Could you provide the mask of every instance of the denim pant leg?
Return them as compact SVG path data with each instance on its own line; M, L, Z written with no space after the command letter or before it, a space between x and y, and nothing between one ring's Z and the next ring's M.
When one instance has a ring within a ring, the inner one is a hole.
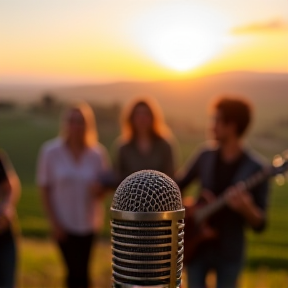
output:
M16 247L12 232L9 228L8 230L0 234L0 288L13 288L15 284L15 279L16 257Z
M205 288L206 286L205 282L206 276L209 270L208 264L203 261L199 260L189 264L186 268L187 278L188 281L187 286L189 288Z
M240 262L223 262L218 264L216 268L217 278L217 288L236 288L237 286L237 281L243 265L242 266L242 261L238 261Z
M211 257L205 257L196 259L186 267L187 270L188 288L206 288L206 277L211 270L215 270L217 279L217 288L237 288L237 281L243 265L243 260L235 261L231 261L222 259L221 255L217 255L217 253L211 253Z

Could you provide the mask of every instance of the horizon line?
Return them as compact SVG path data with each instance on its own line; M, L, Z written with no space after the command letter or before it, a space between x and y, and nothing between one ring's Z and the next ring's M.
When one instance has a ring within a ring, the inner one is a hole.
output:
M62 83L55 81L39 83L33 83L29 81L29 83L16 82L14 83L0 83L0 89L7 89L11 88L18 89L25 87L25 88L38 89L47 89L48 87L52 88L66 88L70 87L95 86L102 86L122 84L143 84L147 83L172 82L178 82L190 80L216 76L228 74L244 74L279 75L288 75L288 72L277 72L245 70L233 70L229 71L225 71L217 73L212 73L210 74L189 76L181 78L171 79L145 80L116 80L97 82L90 81L85 82L85 80L81 81L84 83L79 82L74 84L73 80L67 81L63 80Z

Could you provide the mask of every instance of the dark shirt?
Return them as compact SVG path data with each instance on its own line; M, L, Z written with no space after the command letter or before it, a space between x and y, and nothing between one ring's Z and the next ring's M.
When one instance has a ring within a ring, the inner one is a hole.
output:
M237 172L242 162L245 161L245 155L241 154L238 158L231 162L226 162L221 158L221 154L219 150L216 153L215 161L213 169L213 174L211 175L212 179L212 187L211 192L217 197L218 197L224 194L226 189L233 184L233 179ZM239 215L226 206L212 216L209 222L210 225L218 230L223 230L227 229L227 227L231 226L229 222L235 222L235 217L239 219Z
M242 153L238 158L231 162L226 162L222 159L220 151L218 150L217 152L214 166L213 189L214 194L217 196L221 195L227 187L231 185L232 183L233 178L240 166L245 157Z
M159 171L173 178L174 176L174 160L172 148L169 142L164 139L159 137L155 137L150 151L146 153L142 153L138 148L135 141L131 140L130 142L119 145L116 152L117 156L116 165L115 169L118 177L120 181L128 176L133 173L141 170L150 169Z
M230 163L226 163L222 160L218 149L203 149L190 163L188 167L181 176L178 177L176 181L182 193L185 188L194 180L199 180L201 188L201 190L206 189L212 191L216 197L220 196L230 186L240 181L245 179L260 170L263 166L262 162L249 152L245 150L238 159ZM210 217L209 222L219 233L217 240L203 242L199 247L196 258L200 257L205 259L210 257L212 253L216 254L218 258L231 261L242 261L245 248L244 229L246 225L244 217L226 206ZM267 204L268 188L268 181L264 181L249 191L255 204L265 212ZM253 230L260 231L264 229L265 224L264 222L258 227L254 227Z

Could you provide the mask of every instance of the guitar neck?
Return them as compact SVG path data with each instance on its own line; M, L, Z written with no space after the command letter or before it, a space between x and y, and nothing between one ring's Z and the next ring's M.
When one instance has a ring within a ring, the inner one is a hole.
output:
M198 224L205 220L221 209L226 205L226 195L232 187L233 188L243 191L248 191L250 190L271 176L271 167L266 167L254 174L245 180L243 181L238 182L233 186L224 191L224 193L213 202L208 204L202 208L198 210L195 214L195 223Z

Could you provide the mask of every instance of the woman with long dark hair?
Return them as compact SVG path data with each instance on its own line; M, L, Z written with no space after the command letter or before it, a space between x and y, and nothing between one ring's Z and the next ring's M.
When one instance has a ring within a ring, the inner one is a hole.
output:
M171 142L171 133L165 122L161 109L154 99L147 97L140 98L136 98L127 105L123 111L121 121L122 132L117 143L116 159L115 167L119 182L132 173L144 169L153 169L164 173L173 178L174 176L174 157Z

